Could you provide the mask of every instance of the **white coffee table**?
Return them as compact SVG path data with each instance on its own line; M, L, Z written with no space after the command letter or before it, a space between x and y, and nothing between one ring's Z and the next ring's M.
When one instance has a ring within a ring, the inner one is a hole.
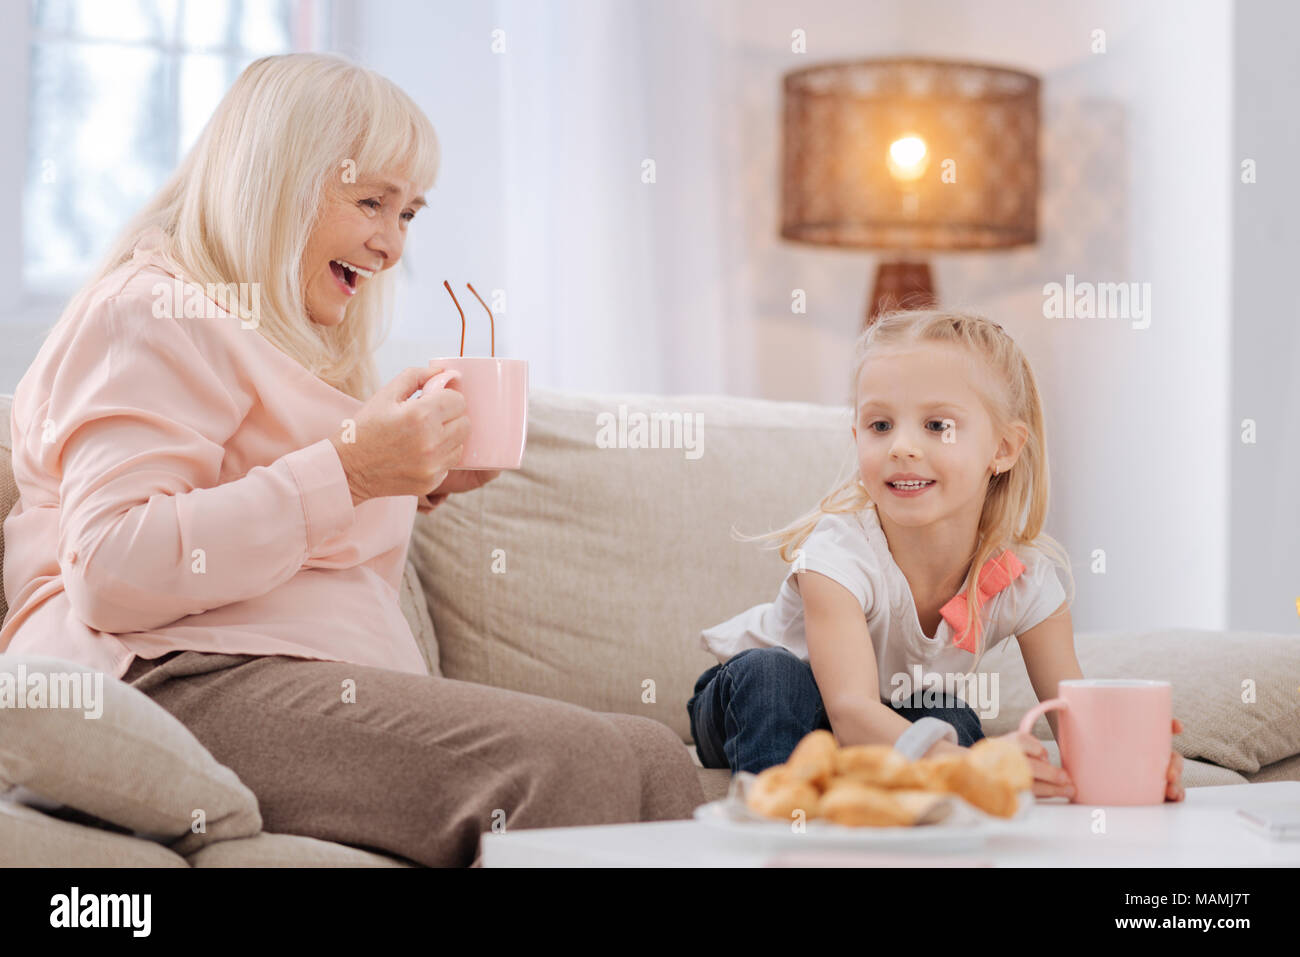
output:
M1103 867L1300 866L1300 840L1272 841L1238 823L1236 809L1285 802L1300 809L1300 781L1189 788L1184 801L1156 807L1106 807L1104 833L1095 832L1095 807L1069 804L1062 798L1038 801L1019 831L992 833L982 845L958 850L864 851L762 845L693 821L533 829L482 835L483 867L636 866L685 867L803 865L822 863L832 866L958 866Z

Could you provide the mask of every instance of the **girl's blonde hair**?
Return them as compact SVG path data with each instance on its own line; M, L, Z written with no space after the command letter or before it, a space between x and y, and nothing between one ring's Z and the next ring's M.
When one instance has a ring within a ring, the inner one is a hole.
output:
M53 329L75 313L93 286L130 258L137 243L148 230L159 226L165 235L161 255L184 281L203 284L260 283L258 331L275 346L331 386L362 400L378 387L374 350L387 334L396 280L392 270L377 272L348 303L346 321L330 327L308 320L303 297L301 259L325 198L346 183L385 173L403 176L421 193L434 185L440 162L440 146L431 123L410 97L389 80L334 53L297 53L259 58L240 74L171 178L121 232L95 273L63 312Z
M989 375L973 377L971 384L981 398L997 436L1018 420L1026 425L1029 434L1014 466L991 478L978 525L976 544L963 588L967 598L967 629L973 625L978 584L975 571L1011 544L1025 544L1041 549L1065 569L1071 587L1067 603L1073 602L1074 583L1065 549L1043 531L1049 500L1049 469L1043 410L1035 377L1026 357L1001 326L969 311L933 310L897 310L881 315L864 330L855 343L850 392L856 422L859 376L868 357L883 350L933 343L957 346L985 364ZM839 478L816 508L783 528L758 536L741 536L744 540L765 542L768 548L779 548L783 561L794 562L796 552L825 514L855 512L875 505L861 482L855 454L850 476ZM982 627L972 670L976 670L986 650Z

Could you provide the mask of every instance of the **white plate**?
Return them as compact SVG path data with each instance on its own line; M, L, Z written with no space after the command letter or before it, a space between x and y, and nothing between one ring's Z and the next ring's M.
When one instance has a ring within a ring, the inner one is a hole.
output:
M1035 799L1031 790L1019 792L1017 813L1010 818L999 818L984 813L956 795L947 795L930 814L930 822L907 827L850 827L818 819L805 821L799 831L793 823L758 815L746 805L744 796L756 775L743 771L733 775L727 798L698 806L693 817L707 826L749 839L810 846L867 847L924 847L946 850L978 845L992 834L1011 829L1019 829L1032 811Z

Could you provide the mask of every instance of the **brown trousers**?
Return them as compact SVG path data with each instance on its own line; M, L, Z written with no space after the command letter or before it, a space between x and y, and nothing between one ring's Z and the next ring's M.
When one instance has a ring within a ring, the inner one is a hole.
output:
M648 717L598 712L557 700L463 681L336 662L277 656L233 655L181 651L153 659L136 658L123 678L180 720L221 763L232 769L258 799L265 832L304 835L373 850L428 866L480 866L482 832L689 818L704 796L687 748L668 726Z

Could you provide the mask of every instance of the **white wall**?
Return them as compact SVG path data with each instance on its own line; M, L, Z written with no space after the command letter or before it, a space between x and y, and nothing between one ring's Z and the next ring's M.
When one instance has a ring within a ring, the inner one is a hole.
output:
M1294 276L1300 259L1299 194L1294 164L1300 152L1300 120L1295 105L1300 86L1300 60L1296 57L1295 38L1300 30L1300 8L1293 4L1239 0L1233 40L1239 69L1233 95L1232 182L1233 206L1232 394L1227 434L1230 450L1230 620L1237 627L1294 634L1300 583L1300 321ZM1240 162L1246 158L1256 161L1256 183L1241 183ZM1253 445L1241 442L1242 421L1252 418L1257 432Z

